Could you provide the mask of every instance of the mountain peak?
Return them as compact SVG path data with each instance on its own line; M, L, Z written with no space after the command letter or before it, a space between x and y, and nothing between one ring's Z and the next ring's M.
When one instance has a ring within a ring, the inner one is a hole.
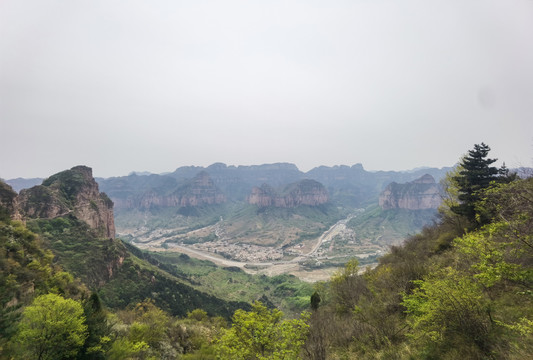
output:
M18 209L22 218L54 218L71 214L85 222L91 227L98 230L103 237L114 238L115 232L113 209L113 203L106 194L99 192L98 185L92 175L92 171L90 167L80 165L53 175L43 181L42 185L38 185L31 188L22 190L18 198Z

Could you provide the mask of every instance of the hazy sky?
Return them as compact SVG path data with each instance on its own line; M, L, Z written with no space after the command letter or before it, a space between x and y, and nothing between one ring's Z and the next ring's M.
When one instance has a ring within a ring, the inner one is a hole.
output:
M507 162L507 166L533 166L533 0L461 0L237 1L105 0L97 1L1 0L0 11L0 178L44 177L79 164L91 166L96 176L124 175L133 170L161 173L185 165L208 165L217 161L235 165L280 162L292 162L305 171L315 166L362 163L366 169L400 170L423 166L451 166L476 143L485 142L492 147L491 155Z

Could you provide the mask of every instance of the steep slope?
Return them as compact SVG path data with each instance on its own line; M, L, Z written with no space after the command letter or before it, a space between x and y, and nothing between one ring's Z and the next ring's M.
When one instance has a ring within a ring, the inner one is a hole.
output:
M13 204L16 200L16 194L10 186L0 180L0 358L4 358L3 353L5 342L16 332L16 324L19 320L21 315L21 307L27 306L35 296L52 291L74 297L78 297L87 290L78 281L74 281L71 275L64 272L58 264L53 262L53 255L44 248L41 237L27 229L21 221L12 220L15 216L15 208Z
M358 240L386 247L399 244L408 236L418 233L425 226L429 225L436 220L437 213L437 209L408 210L410 209L383 209L377 205L367 207L364 212L348 222L347 226L354 231Z
M8 218L15 215L17 205L16 204L17 193L6 183L0 180L0 211L2 211L1 216Z
M178 201L177 205L182 207L218 204L224 203L226 201L226 197L215 185L213 181L207 172L203 171L196 175L193 179L177 189L173 194Z
M42 184L21 191L18 197L18 210L22 218L36 218L51 219L71 214L77 218L87 223L91 229L96 229L101 236L115 238L115 229L113 211L113 203L105 193L100 193L98 185L92 176L92 169L84 166L76 166L69 170L63 171L44 180Z
M130 209L138 207L142 201L138 200L146 193L151 193L155 194L159 197L165 197L172 193L179 185L175 179L168 176L158 175L138 175L134 173L128 176L108 178L109 179L96 179L104 192L110 196L114 203L114 208L117 213L122 209Z

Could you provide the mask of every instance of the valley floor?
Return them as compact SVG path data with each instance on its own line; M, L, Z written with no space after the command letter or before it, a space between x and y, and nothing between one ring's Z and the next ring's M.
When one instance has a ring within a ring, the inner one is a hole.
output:
M156 252L180 252L195 258L211 261L218 265L229 267L238 267L251 274L263 274L271 276L282 274L292 274L307 282L325 281L350 258L356 257L367 266L373 267L376 263L376 258L386 252L387 248L369 241L356 241L356 235L345 225L357 215L353 214L339 221L317 238L307 240L289 247L270 247L234 242L224 236L224 219L215 224L177 236L173 235L180 229L168 229L152 231L145 229L140 229L121 234L132 236L134 244L141 249ZM185 244L178 239L200 235L214 234L214 240L192 244Z

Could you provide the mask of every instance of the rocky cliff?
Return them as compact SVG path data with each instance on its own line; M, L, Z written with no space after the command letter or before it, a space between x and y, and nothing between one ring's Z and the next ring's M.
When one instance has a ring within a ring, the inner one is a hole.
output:
M0 181L0 216L6 216L9 218L10 216L17 217L15 212L17 205L16 199L18 194L13 190L11 186L1 180Z
M179 206L197 206L207 204L219 204L226 201L226 197L215 185L213 181L207 172L203 171L194 177L192 181L181 187L176 190L173 195L179 199Z
M98 185L92 175L92 169L85 166L78 166L54 175L44 180L42 184L21 191L17 199L18 212L22 218L54 218L71 214L88 224L91 228L99 230L100 235L110 238L115 238L115 229L113 211L113 203L105 193L100 193Z
M120 207L125 208L129 208L148 209L156 207L184 207L219 204L226 202L226 197L215 184L207 172L201 170L193 179L178 187L174 190L162 187L148 190L137 196L128 198L126 201L120 201Z
M271 186L264 184L260 187L254 187L251 193L248 197L248 203L254 205L261 207L266 207L270 206L286 208L293 208L302 205L317 206L328 202L329 200L328 194L324 186L320 183L314 180L305 179L289 185L280 193L276 192Z
M442 200L440 188L431 175L427 174L411 182L400 184L393 182L388 185L379 196L379 204L384 210L391 209L405 209L414 210L437 209L440 205Z

